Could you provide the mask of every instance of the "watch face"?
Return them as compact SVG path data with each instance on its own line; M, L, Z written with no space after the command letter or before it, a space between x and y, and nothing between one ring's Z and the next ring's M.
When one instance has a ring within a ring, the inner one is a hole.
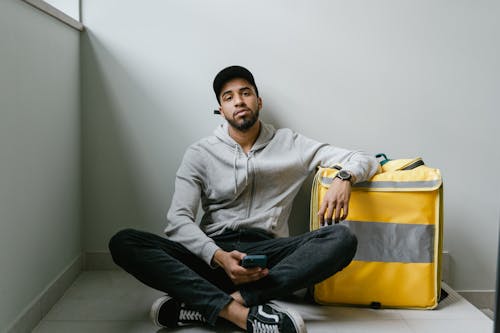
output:
M351 174L348 171L342 170L338 172L338 176L343 180L348 180L351 178Z

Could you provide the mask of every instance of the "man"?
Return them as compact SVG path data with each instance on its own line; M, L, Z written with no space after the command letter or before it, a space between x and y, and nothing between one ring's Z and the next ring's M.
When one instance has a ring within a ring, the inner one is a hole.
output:
M353 152L317 142L287 129L275 130L272 126L259 121L262 102L252 74L241 66L231 66L220 71L215 78L213 85L221 116L227 121L215 130L214 135L199 141L188 148L176 175L175 190L167 217L166 238L131 229L120 231L110 240L110 249L115 262L144 283L168 294L152 304L151 315L155 323L162 327L175 327L181 324L202 323L214 325L218 317L225 318L248 332L307 332L299 313L280 307L271 300L320 282L347 266L355 255L357 240L347 227L335 223L346 218L352 183L370 178L377 171L377 160L361 152ZM288 221L293 201L303 182L319 165L330 166L341 163L343 170L330 187L320 208L319 215L323 228L294 237L288 237ZM266 254L268 259L267 267L244 268L239 264L246 254ZM195 222L196 212L201 199L204 214L199 227Z

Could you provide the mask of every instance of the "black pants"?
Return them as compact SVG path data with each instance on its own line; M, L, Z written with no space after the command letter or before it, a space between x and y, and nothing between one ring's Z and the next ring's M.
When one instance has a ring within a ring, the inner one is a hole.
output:
M236 231L228 231L213 238L217 245L226 251L236 250L249 254L266 254L268 258L269 275L257 281L235 286L222 268L212 268L181 245L168 239L146 232L130 229L121 230L110 240L109 247L114 261L126 271L148 286L167 293L174 298L201 312L210 324L214 325L219 313L232 299L230 293L239 290L247 306L262 304L269 300L288 295L299 289L311 286L329 277L347 266L354 256L358 241L346 226L336 224L297 236L284 238L274 238L265 232L255 229L248 229Z

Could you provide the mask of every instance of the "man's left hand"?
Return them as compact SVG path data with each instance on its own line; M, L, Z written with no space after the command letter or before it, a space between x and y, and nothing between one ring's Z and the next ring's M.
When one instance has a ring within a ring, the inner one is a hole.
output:
M342 180L338 178L335 178L326 193L319 209L318 213L320 225L331 224L333 219L335 223L345 219L348 214L349 203L351 191L351 182L347 180Z

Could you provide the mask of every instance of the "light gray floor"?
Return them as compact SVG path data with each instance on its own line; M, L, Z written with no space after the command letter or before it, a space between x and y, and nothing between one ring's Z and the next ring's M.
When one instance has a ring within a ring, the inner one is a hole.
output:
M148 316L149 308L153 301L162 294L143 285L122 271L84 271L35 329L35 333L90 332L116 333L121 332L167 332L167 330L159 330L150 322ZM422 333L427 332L452 333L480 333L493 331L493 321L452 290L445 286L451 295L442 302L437 310L376 310L361 308L339 307L331 307L307 304L298 298L293 300L279 302L299 311L305 320L309 333L375 333L379 332L390 333ZM171 330L171 332L242 332L238 329L225 325L211 329L204 327L193 327Z

